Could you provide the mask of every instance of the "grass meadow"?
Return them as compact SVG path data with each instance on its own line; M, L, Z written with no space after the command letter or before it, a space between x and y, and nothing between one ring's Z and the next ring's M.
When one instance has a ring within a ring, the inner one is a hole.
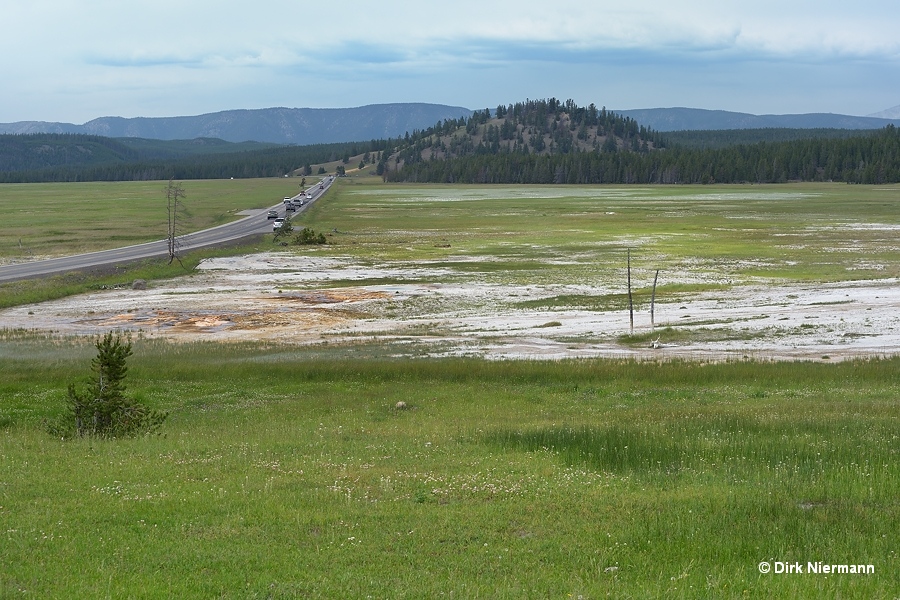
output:
M459 256L488 260L490 264L449 264L454 269L475 269L516 281L569 280L587 272L609 271L620 286L627 248L631 250L634 270L643 272L643 279L635 285L650 287L655 269L672 284L671 274L689 271L706 276L696 280L711 285L758 281L832 281L900 276L900 188L893 186L859 186L820 184L753 186L594 187L586 186L372 186L355 180L334 188L329 202L312 206L303 223L319 231L336 231L328 241L362 260L429 260L440 266L439 260Z
M67 255L137 244L167 238L166 182L149 181L145 182L99 182L40 184L0 184L0 259L29 260L51 256ZM284 195L295 195L299 190L299 179L272 178L267 179L203 180L182 182L186 194L183 213L179 215L182 231L189 232L216 226L235 220L239 211L262 208L280 203Z
M147 182L100 182L41 184L0 184L0 262L29 260L94 251L165 239L167 230L166 182L151 181ZM183 257L181 263L166 264L166 260L154 260L97 270L91 273L67 273L39 279L0 284L0 308L36 302L130 283L135 279L162 279L183 275L205 258L238 252L247 253L261 250L259 239L248 243L234 245L227 251L208 249L195 251ZM241 210L260 209L279 203L285 195L294 195L299 189L297 179L272 178L183 182L185 211L179 214L180 231L188 232L216 226L237 219Z
M264 343L169 343L137 337L129 363L128 392L141 402L170 413L160 436L123 440L56 440L41 425L63 411L67 385L85 378L95 351L90 340L0 328L0 598L895 598L900 590L900 422L900 358L839 362L639 362L619 360L513 361L387 358L395 349L367 342L306 348ZM885 187L808 185L644 188L388 186L344 180L302 217L303 224L329 233L329 245L301 251L411 264L425 261L465 275L469 257L487 282L573 281L583 277L621 279L623 248L632 248L636 271L694 269L683 290L765 281L827 281L898 276L898 190ZM808 574L808 563L873 565L872 575ZM803 574L760 573L760 562L802 564ZM9 188L1 188L0 211L8 211ZM184 183L190 203L194 182Z
M110 597L333 598L337 597L648 598L892 597L900 585L897 538L900 529L897 359L834 364L741 362L719 364L574 361L383 360L376 348L360 349L355 357L264 345L169 344L137 340L129 374L130 393L153 407L171 411L161 436L118 441L59 441L42 432L41 422L62 410L66 384L84 377L94 349L86 342L7 332L2 343L0 431L0 597L85 598ZM871 575L763 575L757 566L761 561L874 565Z
M559 297L556 305L622 304L626 248L631 252L635 301L639 307L649 303L655 270L660 270L659 293L671 295L727 290L730 286L750 283L819 282L900 277L900 188L893 186L855 186L836 184L713 186L451 186L385 185L373 177L340 179L325 198L294 219L295 228L308 227L328 235L328 245L302 250L320 255L350 256L361 264L392 262L396 264L449 269L448 277L472 278L473 272L483 283L543 284L600 283L614 290L607 298ZM165 238L165 182L125 182L113 183L0 185L0 260L19 260L100 249ZM182 182L186 193L185 232L231 221L241 209L261 209L296 191L297 178ZM184 268L152 263L122 266L111 273L76 275L0 285L0 308L108 286L127 285L136 278L164 278L183 274ZM188 270L213 252L199 251L183 257ZM237 250L243 252L275 248L265 240L257 240Z

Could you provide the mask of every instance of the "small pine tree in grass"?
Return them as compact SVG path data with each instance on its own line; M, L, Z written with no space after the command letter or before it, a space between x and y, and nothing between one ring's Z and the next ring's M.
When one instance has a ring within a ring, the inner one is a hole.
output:
M80 393L74 384L68 385L67 413L60 419L49 424L48 430L52 435L64 438L77 437L102 437L107 438L126 437L157 432L169 414L151 409L125 396L125 378L127 374L126 359L133 354L131 340L118 333L109 332L96 341L98 353L91 363L92 374L87 383L87 389Z
M293 228L290 217L285 217L284 221L278 228L274 230L273 242L277 242L280 238L289 236L293 232Z

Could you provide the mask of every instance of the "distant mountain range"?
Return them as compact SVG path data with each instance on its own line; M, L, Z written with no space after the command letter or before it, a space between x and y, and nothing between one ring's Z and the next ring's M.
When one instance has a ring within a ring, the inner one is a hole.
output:
M900 105L898 105L880 112L868 115L870 117L882 118L887 119L894 119L892 120L900 119Z
M473 114L472 110L460 107L421 103L374 104L355 108L324 109L304 108L274 108L250 110L233 110L194 116L138 118L102 117L81 125L34 121L0 124L0 134L69 133L95 135L113 138L139 138L165 140L187 140L199 138L215 138L231 142L251 141L284 144L310 145L315 144L360 141L401 137L406 133L424 129L446 119L465 118Z
M189 140L199 138L215 138L231 142L254 141L268 143L305 145L393 138L428 128L445 119L469 118L474 111L461 107L421 103L373 104L354 108L319 109L309 108L277 108L223 111L196 116L123 118L119 117L100 117L82 125L34 121L0 124L0 134L67 133L87 134L115 138L139 138L165 140ZM900 106L865 117L831 114L761 115L714 110L683 108L656 108L612 111L634 119L639 124L657 131L753 129L769 128L818 129L879 129L889 124L900 125Z
M891 124L900 125L900 115L885 118L886 115L892 115L900 111L899 106L874 116L863 117L824 113L817 113L786 115L757 115L727 111L684 108L662 108L623 110L613 111L636 120L639 124L661 132L689 130L722 130L776 128L803 129L879 129Z

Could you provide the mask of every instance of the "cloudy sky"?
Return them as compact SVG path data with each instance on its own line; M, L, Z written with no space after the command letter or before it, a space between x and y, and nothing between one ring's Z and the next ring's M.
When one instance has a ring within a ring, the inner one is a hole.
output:
M267 0L33 0L7 3L2 12L3 33L0 37L0 122L35 120L80 123L101 116L162 116L193 115L236 108L297 107L346 107L395 102L429 102L479 109L523 100L554 97L616 109L686 106L763 114L822 112L865 115L900 105L900 3L896 0L648 0L455 0L448 2L385 0L364 3Z

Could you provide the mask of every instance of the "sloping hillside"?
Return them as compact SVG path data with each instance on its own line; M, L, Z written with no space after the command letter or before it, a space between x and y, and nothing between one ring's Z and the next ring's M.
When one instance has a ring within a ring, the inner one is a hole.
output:
M253 110L233 110L194 116L147 118L102 117L80 125L56 123L27 122L0 124L0 133L19 134L52 133L77 133L116 138L129 137L166 140L186 140L198 138L216 138L231 142L249 141L304 145L392 138L402 136L407 132L425 128L445 119L467 117L473 113L467 108L421 103L398 103L373 105L351 108L320 109L310 108L272 108Z

